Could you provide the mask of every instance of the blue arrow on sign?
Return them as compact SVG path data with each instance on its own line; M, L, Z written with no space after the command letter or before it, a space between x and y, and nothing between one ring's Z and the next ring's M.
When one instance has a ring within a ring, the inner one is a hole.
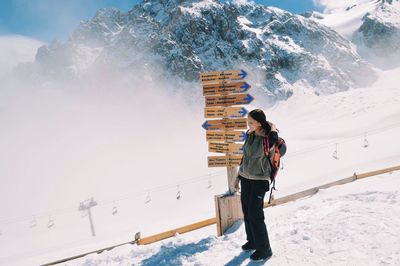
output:
M239 74L243 80L247 75L247 73L242 69L240 74Z
M255 99L249 94L247 94L247 96L244 100L248 102L246 103L249 103L253 101Z
M244 132L242 132L241 137L242 141L245 141L247 138L247 134Z
M239 114L243 115L241 116L244 117L248 112L243 106L242 108L239 112Z
M247 82L243 82L245 83L241 86L239 87L243 89L241 92L247 92L250 87L250 86Z
M208 121L207 121L203 123L202 127L207 130L208 130L209 126L210 128L210 123L209 125Z

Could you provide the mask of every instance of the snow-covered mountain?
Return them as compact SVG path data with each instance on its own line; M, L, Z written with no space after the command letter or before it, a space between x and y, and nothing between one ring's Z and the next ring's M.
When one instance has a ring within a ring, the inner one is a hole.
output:
M129 69L133 66L141 65L154 73L154 67L161 66L167 70L166 75L172 75L187 81L198 81L200 71L205 71L244 67L260 74L260 87L274 99L287 99L293 92L293 84L299 81L315 89L317 94L323 94L346 90L353 87L365 86L376 80L376 75L369 64L362 60L350 42L334 31L312 20L275 8L254 4L235 4L209 0L197 1L167 0L145 0L125 13L113 8L99 10L93 19L81 22L70 38L66 43L55 42L39 49L36 57L35 66L41 74L54 76L65 75L69 78L84 75L98 65L115 67L119 69Z
M338 10L328 14L323 14L315 12L305 15L335 30L350 40L357 45L357 52L365 59L382 68L389 68L398 67L400 64L400 0L359 0L357 4L352 5L343 10Z

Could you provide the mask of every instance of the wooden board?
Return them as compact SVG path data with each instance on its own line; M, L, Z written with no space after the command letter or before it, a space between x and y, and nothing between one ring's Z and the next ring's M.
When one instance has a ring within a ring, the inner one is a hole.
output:
M240 165L240 164L242 157L241 155L230 155L226 156L209 156L208 159L208 167L221 167L236 166Z
M210 96L206 96L205 99L206 103L206 107L227 106L238 105L242 105L251 103L254 99L250 94L228 94L230 95Z
M245 131L207 131L206 136L206 140L209 141L231 142L241 142L245 141L247 136Z
M247 129L247 119L245 118L239 118L237 119L225 119L211 120L207 120L203 123L202 127L207 130L240 130Z
M213 142L209 142L208 145L209 146L208 150L209 152L224 153L241 153L242 151L242 144L232 143L227 143Z
M222 195L216 195L215 198L216 212L217 234L218 236L222 236L226 231L228 229L237 221L243 218L242 205L241 207L240 195L234 195L230 196Z
M201 73L201 80L203 84L216 83L218 83L222 81L233 81L240 80L244 79L247 75L247 73L243 70L226 70L228 71L223 71L207 72Z
M246 108L242 107L209 107L204 109L204 117L207 118L226 118L230 117L233 118L240 117L244 117L248 114L248 110Z
M238 166L229 166L225 169L227 169L227 179L229 188L229 192L232 194L236 192L236 190L234 186L234 180L235 182L237 175L238 177Z
M357 179L360 179L368 177L382 174L394 171L400 170L400 166L394 166L396 167L391 167L378 170L364 173L360 174L354 174Z
M236 93L246 93L251 87L247 82L241 81L243 82L229 82L231 83L226 82L222 82L214 84L209 84L203 85L203 94L204 96L217 95L222 95Z
M319 189L317 188L311 188L297 193L286 196L281 198L275 199L272 202L271 200L271 204L267 204L269 203L267 202L264 203L264 208L282 204L292 201L294 201L298 199L303 198L307 196L311 196L317 193Z
M206 220L205 220L192 224L178 228L171 230L158 234L144 238L139 239L138 241L138 245L144 245L153 243L161 240L164 239L175 236L178 232L180 234L192 231L201 228L208 226L212 224L216 223L216 218L211 218Z

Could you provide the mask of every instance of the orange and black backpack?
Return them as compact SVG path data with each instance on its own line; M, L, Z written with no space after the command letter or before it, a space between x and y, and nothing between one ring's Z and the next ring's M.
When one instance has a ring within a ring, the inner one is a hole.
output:
M280 164L280 158L284 156L286 152L287 148L286 144L283 138L279 137L275 145L274 153L272 157L269 161L270 161L271 169L271 180L272 186L268 203L270 203L272 198L272 190L276 190L275 185L275 179L279 170ZM269 153L271 148L269 142L269 137L270 136L266 135L263 142L264 146L264 150L266 155L266 158L269 158Z

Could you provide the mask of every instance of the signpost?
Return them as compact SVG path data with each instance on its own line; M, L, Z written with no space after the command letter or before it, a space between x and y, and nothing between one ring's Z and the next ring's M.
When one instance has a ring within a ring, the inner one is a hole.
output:
M207 72L201 74L201 80L203 84L204 85L212 83L218 83L224 81L235 81L244 79L247 75L247 73L243 70L229 70L225 71Z
M231 143L212 142L211 142L209 142L209 152L224 153L241 153L242 151L242 146L241 144Z
M242 82L228 83L224 81L219 83L214 83L208 84L203 86L203 94L204 96L211 95L225 94L232 93L244 93L248 91L251 87L247 82Z
M217 120L207 120L203 123L202 127L207 130L226 130L243 129L247 129L247 122L246 118L230 119L223 118L225 119Z
M209 156L208 159L208 167L220 167L237 166L240 164L242 157L243 156L239 156L232 155L228 156Z
M242 107L209 107L204 109L204 117L207 118L223 118L228 117L230 118L243 117L247 115L248 111L246 108Z
M254 98L249 94L229 94L227 95L207 96L206 97L206 107L222 106L226 106L239 105L248 104L254 100Z
M249 111L242 106L250 103L255 99L248 92L251 87L248 83L243 80L248 74L243 70L230 70L226 71L207 72L201 74L201 80L203 87L203 94L205 98L204 118L209 118L201 126L207 131L206 136L208 143L208 152L225 153L225 156L208 156L208 167L227 167L229 194L233 196L221 195L215 196L218 235L222 235L226 229L243 216L241 211L240 196L234 195L235 189L233 185L238 172L237 167L240 165L242 157L242 144L234 142L244 142L247 136L243 130L247 130L247 119L245 118Z
M237 141L241 142L245 141L246 137L246 133L242 131L209 131L206 133L206 137L207 141L212 141L229 142L233 142Z

